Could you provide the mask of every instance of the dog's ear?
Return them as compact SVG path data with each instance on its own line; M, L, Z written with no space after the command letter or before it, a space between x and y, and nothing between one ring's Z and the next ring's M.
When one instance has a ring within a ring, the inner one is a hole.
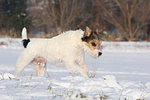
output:
M89 37L91 34L91 29L90 28L86 26L85 29L84 37L85 35L85 37Z

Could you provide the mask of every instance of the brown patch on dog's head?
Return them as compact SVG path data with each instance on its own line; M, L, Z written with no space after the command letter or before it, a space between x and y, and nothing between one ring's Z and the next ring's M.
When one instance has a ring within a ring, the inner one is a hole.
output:
M86 45L92 50L99 49L101 42L99 38L97 33L96 32L91 30L90 28L86 27L85 28L85 32L83 38L82 36L82 41L85 42L85 46Z
M92 40L91 40L87 42L85 42L85 46L86 44L90 49L91 50L99 49L101 42L101 41L94 39Z
M91 34L92 30L88 27L86 25L85 30L84 36L87 37L85 36L89 37Z

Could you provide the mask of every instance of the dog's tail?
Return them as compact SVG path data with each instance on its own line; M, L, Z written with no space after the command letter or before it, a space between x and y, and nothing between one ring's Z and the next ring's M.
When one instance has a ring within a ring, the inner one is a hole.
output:
M22 39L24 40L22 40L24 48L26 48L28 44L30 41L31 40L27 38L27 29L24 27L22 31Z

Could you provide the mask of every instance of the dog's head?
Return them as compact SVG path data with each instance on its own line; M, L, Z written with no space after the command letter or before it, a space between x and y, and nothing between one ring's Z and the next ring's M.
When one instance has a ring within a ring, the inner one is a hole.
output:
M88 55L89 55L94 58L96 58L100 56L101 54L102 56L102 53L100 49L101 42L99 38L97 33L91 30L90 28L86 27L85 26L85 31L83 37L81 39L83 43L84 49L84 51L88 53Z

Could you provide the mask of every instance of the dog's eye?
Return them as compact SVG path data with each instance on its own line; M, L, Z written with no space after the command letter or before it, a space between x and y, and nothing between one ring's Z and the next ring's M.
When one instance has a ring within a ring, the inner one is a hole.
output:
M91 42L92 46L96 46L96 45L93 41L92 44Z

